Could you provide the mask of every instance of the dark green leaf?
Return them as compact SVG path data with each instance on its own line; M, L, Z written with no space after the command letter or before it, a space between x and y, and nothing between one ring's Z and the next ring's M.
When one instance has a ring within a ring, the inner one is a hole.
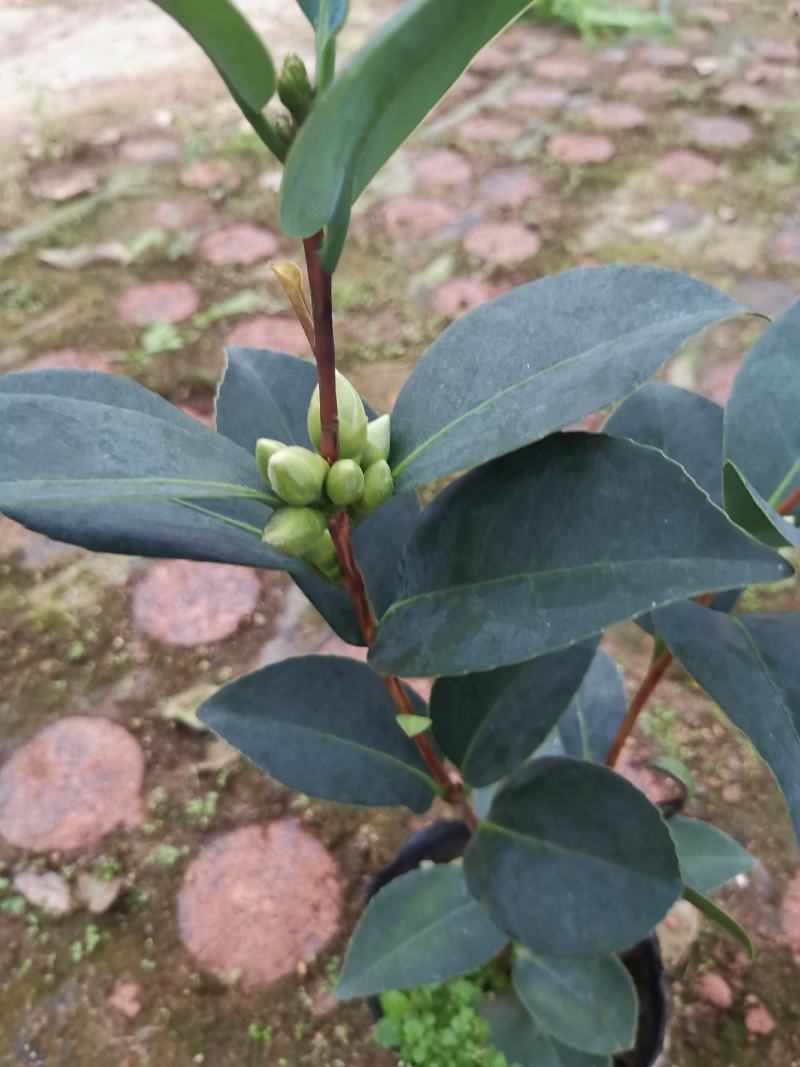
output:
M227 562L281 569L303 566L264 547L258 534L270 512L260 497L265 490L251 456L136 383L109 375L74 370L11 374L0 379L0 452L4 482L0 483L0 507L12 518L51 537L95 550ZM194 498L184 506L174 501L177 496ZM96 501L90 506L80 506L82 501ZM225 499L240 493L244 499Z
M306 427L306 415L309 401L316 384L316 371L313 364L297 358L265 350L233 348L227 350L227 366L219 389L216 406L217 429L252 454L258 437L267 437L306 447L310 444ZM414 494L397 495L353 530L353 542L374 609L380 615L395 599L397 560L419 516L419 505ZM353 645L364 642L345 591L303 571L292 577L338 635ZM372 409L366 405L370 419L375 415Z
M383 617L371 657L379 670L410 676L446 675L486 670L527 659L588 637L613 624L661 604L758 581L775 581L792 572L785 562L733 525L677 465L653 449L601 435L571 433L558 435L478 469L450 486L424 511L402 557L398 599Z
M706 822L681 816L675 816L667 822L676 849L684 883L702 894L709 893L738 875L753 868L757 862L752 855L727 834Z
M657 448L680 464L717 505L722 506L722 451L723 409L717 404L697 394L664 382L648 382L619 406L606 423L604 432L610 435L627 438Z
M343 196L352 205L375 174L459 76L477 52L528 5L531 0L496 0L491 4L465 5L462 0L410 0L366 43L318 101L289 153L279 203L281 226L290 237L307 237L328 225L342 205ZM337 243L326 248L325 265L332 272L341 251L342 232Z
M800 545L800 529L787 519L781 516L764 498L733 463L728 461L723 467L723 483L726 510L734 522L766 544L777 548Z
M317 798L341 803L380 806L403 804L420 813L430 806L435 788L414 746L394 720L395 708L380 678L364 665L350 659L328 656L307 656L289 659L245 676L219 690L198 709L200 720L262 770L286 786ZM412 694L412 703L424 712L422 702Z
M600 650L596 655L571 705L558 722L557 732L564 754L600 763L604 761L627 709L625 689L617 666L606 653Z
M328 0L328 33L333 36L341 30L346 20L348 12L348 0ZM320 7L320 0L298 0L301 8L313 27L317 29L319 23Z
M727 912L706 896L687 886L684 890L684 898L692 904L707 917L719 925L734 937L745 949L751 960L756 957L755 949L745 930Z
M259 36L234 5L227 0L217 0L202 2L195 0L153 0L159 7L174 18L194 39L211 60L225 81L250 108L259 112L275 92L276 79L272 61Z
M385 991L441 982L482 965L496 955L507 941L507 936L495 927L467 890L461 866L440 865L407 873L391 882L371 900L353 935L335 993L341 999L372 995Z
M660 812L635 787L610 769L580 760L552 757L532 761L515 771L497 792L486 820L481 821L464 857L465 871L470 892L486 907L493 922L527 947L543 954L582 956L614 951L639 941L660 921L680 894L681 884L674 847Z
M687 340L706 327L744 311L741 305L714 289L682 274L654 267L613 265L578 269L521 286L475 309L452 324L422 356L400 393L392 417L392 468L399 487L407 488L486 461L537 440L633 392Z
M800 304L799 300L768 328L751 349L739 370L725 412L725 458L735 466L744 480L773 509L800 485L800 421L797 416L800 405ZM800 506L794 513L800 515Z
M505 775L530 755L545 738L576 692L592 660L597 642L593 640L535 660L489 672L456 678L440 678L433 687L430 706L434 734L445 755L458 766L467 781L478 786L490 784Z
M585 1052L605 1054L629 1050L634 1044L638 1014L637 995L630 975L618 958L611 954L580 958L542 956L523 949L515 957L512 974L513 985L520 1000L536 1021L555 1038Z
M584 1053L558 1042L538 1025L513 992L508 991L500 994L488 994L482 1004L479 1012L491 1025L491 1041L506 1057L509 1063L523 1067L611 1067L611 1056Z
M737 728L749 738L774 775L784 794L796 835L800 838L800 719L800 672L798 666L798 651L800 647L800 611L734 616L709 611L695 604L683 604L655 614L655 622L673 654L720 707Z

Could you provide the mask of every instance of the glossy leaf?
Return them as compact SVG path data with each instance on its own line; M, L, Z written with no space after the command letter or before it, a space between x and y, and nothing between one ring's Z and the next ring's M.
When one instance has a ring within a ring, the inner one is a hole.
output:
M581 686L566 712L559 720L556 733L564 754L600 763L604 761L627 709L626 696L621 675L616 665L606 653L600 650L595 655Z
M275 91L276 77L271 59L260 37L230 0L217 0L202 2L195 0L153 0L159 7L174 18L194 39L211 60L229 87L254 111L261 111Z
M454 322L421 357L401 391L393 413L391 465L399 488L406 488L482 463L539 439L635 391L687 340L708 326L745 311L740 304L716 290L685 275L655 267L613 265L576 269L519 287L479 307Z
M800 299L773 322L752 347L737 374L725 414L725 457L739 473L745 488L751 487L762 501L773 509L800 486L800 422L796 416L800 405ZM731 514L744 514L734 494L730 502ZM726 503L734 487L726 485ZM794 513L800 515L800 506Z
M447 488L424 512L401 558L398 597L383 618L370 657L379 670L410 676L447 675L492 669L578 642L610 625L662 604L752 582L778 580L791 572L786 563L733 525L677 465L653 449L601 435L571 433L557 435L478 469Z
M494 923L528 948L547 955L587 956L621 949L646 936L679 896L681 888L677 858L669 833L659 811L635 787L611 770L581 760L555 757L532 760L513 773L495 795L487 820L482 820L463 860L470 892L485 906Z
M514 993L509 991L498 994L488 994L482 1004L479 1013L490 1023L492 1044L504 1053L509 1063L523 1067L611 1067L611 1056L581 1052L559 1042L539 1026Z
M611 954L581 958L547 957L522 949L515 957L512 973L513 985L520 1000L536 1021L555 1038L585 1052L605 1054L629 1050L634 1044L638 1014L636 991L627 970L616 956Z
M494 0L493 4L464 5L463 0L410 0L369 39L318 101L295 141L288 158L279 200L281 228L291 237L306 237L326 227L335 217L340 224L366 185L456 80L477 52L528 5L531 0ZM341 251L345 227L337 225L338 239L328 244L323 259L328 270L333 271Z
M436 680L431 694L430 707L434 734L443 752L460 769L467 782L480 786L496 781L526 759L545 738L578 689L594 655L596 640L531 661L489 672Z
M260 542L260 531L270 512L263 497L265 489L251 456L146 389L126 379L90 372L56 370L13 374L0 378L0 452L3 480L0 484L0 508L10 517L53 538L100 551L217 561L284 569L304 566L269 549ZM185 506L175 501L187 497Z
M668 821L668 826L675 845L684 882L700 893L707 894L740 874L752 869L758 863L752 855L727 834L706 822L682 816L676 816Z
M461 866L441 865L408 872L384 887L370 902L353 935L335 993L341 999L372 995L389 990L441 982L481 966L497 954L507 941L506 935L497 929L467 890Z
M245 676L223 687L197 710L201 721L266 773L288 787L317 798L341 803L380 806L403 804L420 813L431 805L435 788L413 744L394 721L394 705L380 678L364 665L353 660L331 656L305 656L286 660ZM411 696L416 707L425 709L418 697Z
M659 631L675 656L730 719L751 741L772 772L783 792L796 833L800 839L800 777L797 772L800 760L800 612L782 612L734 616L709 611L695 604L682 604L653 616Z
M266 350L232 348L227 350L227 365L218 393L216 407L217 429L252 454L258 437L268 437L309 448L306 418L308 404L316 383L316 370L312 363L290 356ZM397 562L419 514L419 505L414 494L398 495L356 527L352 535L355 551L365 578L374 610L380 615L395 598ZM364 643L345 591L305 572L299 572L292 577L339 636L356 646ZM375 413L366 404L370 419Z
M684 891L684 898L692 904L707 917L725 930L740 943L752 961L756 955L755 949L747 933L733 917L713 901L690 887L686 887Z
M661 381L648 382L620 405L605 424L604 432L613 436L624 437L657 448L680 464L717 505L722 506L722 455L723 409L717 404L700 395Z

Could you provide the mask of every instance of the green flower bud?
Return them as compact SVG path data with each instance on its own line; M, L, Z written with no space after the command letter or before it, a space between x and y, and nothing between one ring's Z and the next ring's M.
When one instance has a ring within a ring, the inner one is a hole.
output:
M390 449L390 416L385 414L369 422L367 428L367 441L362 455L361 464L365 470L374 463L380 460L388 460Z
M327 463L317 454L299 446L288 446L273 454L268 463L268 476L269 484L282 500L291 505L299 507L317 502L321 497L326 477L329 469Z
M347 379L337 371L336 376L336 390L339 426L339 458L360 459L367 440L367 418L363 403L358 393ZM307 425L309 436L316 449L320 448L321 432L319 389L318 385L311 398L308 410Z
M268 469L268 464L273 455L287 447L284 443L273 439L259 438L256 443L255 454L256 461L260 472L265 482L269 484Z
M262 534L263 543L285 554L302 558L313 548L326 531L327 521L323 512L307 507L290 507L281 508L274 512L266 524Z
M294 125L287 116L283 115L277 117L274 123L274 129L278 139L287 149L291 146L294 140L296 132Z
M326 492L332 503L339 507L346 507L354 503L361 497L364 486L364 474L360 466L353 459L340 459L329 468L325 486Z
M388 463L384 460L380 460L368 467L364 475L364 489L361 497L351 510L355 518L362 519L386 503L393 495L394 487L392 475Z
M301 58L295 54L288 54L285 59L277 83L277 91L281 101L298 124L302 125L311 108L314 97L314 90L311 86L305 66Z
M332 538L327 528L311 549L305 554L304 558L320 571L328 580L335 582L342 578Z

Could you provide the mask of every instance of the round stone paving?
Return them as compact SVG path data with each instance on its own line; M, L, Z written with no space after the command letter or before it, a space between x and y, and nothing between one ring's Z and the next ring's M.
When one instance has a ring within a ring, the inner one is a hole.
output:
M37 172L30 181L30 190L38 197L58 202L69 200L93 190L98 185L98 175L94 168L82 164L64 163L47 167Z
M220 641L234 634L242 622L256 607L260 585L253 571L231 565L179 560L162 560L151 566L142 580L136 585L133 595L133 617L137 628L151 638L169 645L192 647Z
M635 104L623 102L600 102L589 107L586 112L587 116L593 125L602 129L621 130L633 129L646 126L648 121L647 113Z
M240 321L228 334L225 342L227 347L240 347L272 350L299 356L308 354L310 350L309 343L302 328L297 320L286 316L259 315Z
M472 174L472 169L468 160L461 154L452 150L443 148L430 150L417 156L413 164L414 173L419 183L433 187L447 187L463 184L471 180Z
M260 227L245 223L237 223L220 229L210 234L201 241L199 248L200 257L205 261L215 266L236 265L251 265L275 255L279 248L278 238L272 233Z
M497 288L491 283L484 279L469 277L451 279L443 283L436 289L433 299L433 305L436 310L444 315L453 317L466 312L484 303L497 295Z
M612 139L600 134L563 133L555 135L548 140L547 147L549 152L564 162L576 164L597 163L605 162L611 159L615 153L615 147Z
M654 169L659 176L687 184L703 184L714 181L718 177L719 167L715 161L694 151L680 149L669 152L656 161Z
M707 116L693 118L688 125L692 137L702 144L717 148L735 148L748 144L754 137L752 126L744 120L728 116Z
M541 246L541 238L537 232L519 223L483 223L470 228L464 239L464 247L470 253L483 259L507 265L519 263L536 255Z
M0 771L0 835L14 846L33 851L57 850L66 852L93 847L106 834L119 827L134 827L142 821L144 815L140 796L144 770L144 758L138 742L122 727L102 717L66 717L43 729L13 755Z
M37 370L68 369L109 372L113 369L108 354L95 349L58 349L42 353L25 364L23 369L27 371Z
M316 956L337 932L342 909L342 883L336 863L325 846L291 820L265 825L252 825L227 833L208 844L188 867L178 899L178 925L184 945L203 969L221 977L237 974L244 989L267 986L296 971L297 967Z
M199 306L199 296L195 287L186 281L173 280L171 281L158 281L132 287L120 295L115 302L115 308L118 315L124 321L141 325L151 322L179 323L196 312Z
M381 206L380 215L384 226L392 236L412 238L429 236L453 224L458 216L451 206L442 200L405 196L399 196L386 202Z

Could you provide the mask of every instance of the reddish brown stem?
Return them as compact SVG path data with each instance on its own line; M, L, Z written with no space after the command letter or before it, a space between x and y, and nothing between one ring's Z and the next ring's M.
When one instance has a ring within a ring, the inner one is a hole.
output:
M623 721L618 730L605 761L607 766L614 767L628 738L633 730L639 715L674 658L672 654L667 648L657 659L653 661L639 688L633 698Z
M800 506L800 486L791 493L777 506L776 511L781 515L789 515Z
M665 649L651 664L639 688L633 698L606 757L605 764L610 767L615 766L627 740L636 725L639 715L666 672L674 658L669 649ZM705 594L696 598L698 605L708 607L714 599L714 594Z
M314 350L319 382L321 435L320 444L320 453L330 465L337 460L339 455L337 402L335 382L335 346L332 315L332 280L321 264L318 254L323 236L321 231L303 241L312 299L312 312L314 328Z
M320 413L322 430L320 452L329 463L338 459L338 420L335 389L335 352L332 315L331 279L322 266L317 255L322 236L318 233L304 242L311 295L314 326L314 349L320 389ZM373 643L375 633L375 622L364 579L355 555L346 514L342 512L333 516L328 525L347 592L361 633L367 646ZM450 774L425 733L413 737L413 742L430 775L440 788L443 798L458 808L465 822L473 829L477 826L474 811L464 795L463 784L458 776ZM414 714L414 709L401 679L391 676L382 678L399 714Z

